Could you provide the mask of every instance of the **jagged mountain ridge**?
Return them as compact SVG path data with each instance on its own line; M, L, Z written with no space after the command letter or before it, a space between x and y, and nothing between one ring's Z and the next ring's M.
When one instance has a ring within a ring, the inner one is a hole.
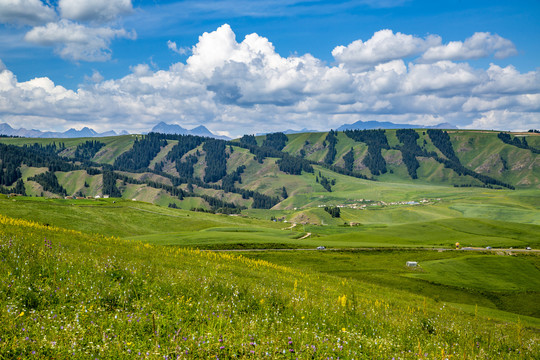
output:
M34 138L77 138L100 137L105 137L130 134L127 130L123 130L118 133L113 130L101 133L99 133L88 127L83 127L80 131L72 128L64 132L43 131L34 129L28 130L24 128L18 128L16 129L6 123L0 123L0 135ZM167 124L164 122L160 122L151 129L151 132L157 132L167 134L178 134L185 135L187 134L228 140L231 139L225 136L216 135L209 131L205 126L201 125L189 130L182 127L176 124Z
M129 131L123 130L118 133L113 130L101 133L99 133L89 127L85 127L80 130L72 128L64 132L43 131L35 129L30 130L23 128L16 129L6 123L0 123L0 135L36 138L62 138L95 137L104 137L122 135L128 135ZM426 129L430 128L437 129L458 129L449 123L443 123L433 126L398 124L390 122L368 121L358 121L351 124L343 124L336 129L339 131L351 130L380 129L398 129L413 128L418 129L422 128ZM231 138L221 135L214 134L203 125L196 126L194 129L189 130L177 124L168 124L162 121L155 125L149 132L157 132L166 134L193 135L215 138L217 139L230 140ZM330 130L312 130L304 128L300 130L289 129L282 132L285 134L293 134L313 132L324 132ZM271 132L260 132L256 136L262 136Z
M152 132L167 134L192 135L214 138L219 139L228 140L231 138L224 136L216 135L211 132L204 126L200 125L190 130L186 129L179 125L175 124L168 124L164 122L160 122L153 127L151 131Z
M112 130L107 132L99 133L92 129L84 126L80 131L72 128L64 132L43 131L34 129L28 130L24 128L19 128L15 129L6 123L0 123L0 135L34 138L75 138L98 137L104 137L122 135L129 134L125 129L118 133Z

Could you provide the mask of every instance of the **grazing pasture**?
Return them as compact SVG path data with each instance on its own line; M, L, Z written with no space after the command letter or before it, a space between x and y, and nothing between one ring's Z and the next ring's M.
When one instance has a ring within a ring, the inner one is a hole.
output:
M535 324L526 318L511 322L476 311L471 314L452 305L400 290L343 277L246 257L242 255L159 246L45 225L1 215L0 220L0 322L0 355L5 358L56 357L67 358L284 358L364 358L377 359L400 358L407 359L430 358L533 358L540 352Z

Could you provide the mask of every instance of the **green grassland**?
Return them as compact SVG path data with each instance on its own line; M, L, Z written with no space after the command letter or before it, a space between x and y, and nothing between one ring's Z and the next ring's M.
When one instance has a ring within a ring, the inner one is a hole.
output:
M169 208L142 202L121 199L75 200L32 198L18 197L14 199L7 199L4 197L0 199L0 214L21 219L27 219L38 222L89 233L98 233L109 236L125 237L172 232L192 232L214 227L230 226L234 227L252 226L274 228L279 228L280 224L233 216L208 214Z
M172 247L212 249L311 249L323 245L330 249L374 248L379 250L344 252L307 252L245 253L272 262L300 269L325 273L422 295L437 300L456 304L475 305L500 311L499 315L508 320L511 313L540 317L540 311L535 300L540 294L538 283L538 255L517 257L500 256L498 251L475 253L460 251L436 251L441 248L452 249L457 241L461 246L515 248L540 248L539 225L490 219L468 218L457 215L451 204L389 208L381 207L375 210L359 210L343 209L344 216L353 211L368 215L365 222L345 226L340 219L333 219L322 209L305 210L328 222L326 226L263 220L267 216L286 217L299 212L286 210L250 210L251 217L217 215L166 208L146 203L112 199L88 200L67 200L18 197L10 200L4 197L0 202L0 213L14 218L29 219L42 223L90 233L119 236L128 240ZM516 201L530 198L525 194L503 199L496 197L492 199L500 208L505 202L519 204L525 208L532 205ZM406 260L420 261L422 273L411 272L403 266ZM404 211L415 215L408 218L401 213ZM418 247L435 251L415 251Z
M428 281L445 285L454 286L459 286L481 290L494 291L540 291L540 270L532 263L522 258L506 256L501 258L490 256L467 256L457 259L449 259L428 261L422 264L422 268L427 272L412 275L416 277Z
M244 253L246 257L263 260L278 264L297 268L307 272L321 273L348 279L354 279L358 282L377 285L421 295L443 303L473 305L465 308L469 313L477 305L483 312L488 313L493 310L490 316L496 317L501 316L503 320L517 321L518 317L536 326L540 326L540 306L536 300L540 294L540 265L538 256L512 256L487 253L474 253L459 251L449 251L439 252L435 251L401 250L386 251L376 250L362 250L358 251L336 251L256 252ZM405 266L406 261L417 261L420 267L410 268Z
M407 359L430 358L487 358L510 359L534 358L539 352L537 320L526 316L516 320L511 314L481 306L472 311L464 304L445 303L393 287L371 283L344 271L353 262L332 253L310 253L290 252L291 266L277 265L288 256L275 257L272 262L227 253L205 252L152 245L78 232L0 216L0 330L0 355L4 358L132 358L292 358L304 359L323 358ZM397 257L377 265L383 272L398 267L385 265L404 258L399 252ZM519 267L519 275L532 271L530 265ZM305 266L311 257L311 267L318 266L316 271Z
M321 165L313 165L315 172L292 175L281 172L275 158L265 158L260 164L248 150L237 146L227 150L227 173L246 166L237 187L279 197L284 186L289 196L270 209L251 209L252 199L243 199L240 194L194 185L194 192L249 207L235 216L186 211L195 208L210 209L210 205L199 196L176 198L162 189L116 180L123 198L107 199L60 199L33 181L24 181L28 197L0 196L1 287L0 292L0 322L7 325L0 332L0 358L28 357L33 351L42 357L95 357L124 358L141 352L141 357L220 358L329 358L533 358L539 354L538 333L540 326L540 258L536 251L510 251L496 248L540 248L540 167L538 154L500 142L496 132L457 131L449 133L457 156L466 167L515 185L517 190L454 186L483 184L469 176L461 176L430 158L420 158L419 179L411 180L398 149L382 150L389 171L372 181L339 174ZM68 194L102 195L103 177L81 170L54 173ZM322 162L328 150L323 144L327 133L291 134L284 151ZM355 155L355 170L372 177L362 162L367 153L367 146L338 132L334 165L343 166L343 156L352 148ZM106 144L92 160L109 164L132 146L135 135L98 139ZM0 139L12 144L64 142L68 157L84 139ZM148 172L117 172L140 181L153 181L171 186L170 178ZM185 154L199 156L193 173L203 179L207 156L200 146ZM418 145L443 157L421 129ZM170 140L150 163L162 162L176 142ZM48 169L21 166L24 180ZM317 180L323 176L336 182L329 193ZM386 130L388 142L393 147L400 145L394 130ZM323 207L340 206L340 217L333 218ZM485 251L455 250L455 242ZM527 136L529 145L540 147L540 136ZM419 268L406 268L405 261L419 261ZM164 169L174 175L174 163L166 162ZM315 251L321 244L327 251Z

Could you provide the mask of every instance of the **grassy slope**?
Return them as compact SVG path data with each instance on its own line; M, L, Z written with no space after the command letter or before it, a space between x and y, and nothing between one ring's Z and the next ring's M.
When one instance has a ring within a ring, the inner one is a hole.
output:
M535 265L523 257L477 256L465 256L460 258L427 261L421 264L422 268L427 272L412 274L411 276L435 283L452 286L460 286L479 290L494 291L531 291L540 292L540 270L534 266Z
M213 227L234 226L249 226L279 228L279 224L238 217L214 215L167 208L146 203L114 199L86 200L57 200L38 198L25 198L21 197L13 201L5 199L0 199L0 214L8 215L17 218L25 218L39 222L90 233L98 232L102 234L124 237L172 232L193 232Z
M531 151L508 145L499 140L493 133L468 132L462 132L458 133L451 133L451 137L456 153L464 165L476 171L502 180L511 183L524 186L538 186L540 183L540 157L536 156ZM512 166L504 168L503 161Z
M444 197L453 193L467 195L466 189L451 190L447 184L468 184L481 185L478 180L465 176L460 176L431 159L420 158L419 179L414 180L410 178L397 150L382 150L387 161L389 172L379 177L376 183L343 176L315 166L316 174L320 171L324 176L337 181L332 193L328 193L316 182L314 175L305 173L300 176L293 176L282 173L275 163L276 159L266 158L263 164L259 164L247 150L236 147L228 160L227 172L234 171L239 165L245 165L246 169L238 186L273 196L279 196L284 185L289 193L289 199L278 205L276 209L301 209L326 204L338 204L356 198L390 201L415 200L431 196ZM497 132L456 131L450 133L456 152L466 166L499 179L523 186L536 186L540 178L540 156L535 156L529 151L505 144L497 138ZM297 155L302 148L306 153L306 159L321 161L328 150L322 146L327 133L289 134L289 140L284 150ZM343 163L342 156L353 147L355 154L355 169L367 175L371 175L361 162L367 151L367 146L363 143L357 143L342 133L338 133L337 153L335 164L339 165ZM112 163L119 154L131 147L134 135L98 139L108 144L95 156L94 160ZM199 160L195 166L195 176L203 178L205 165L204 153L200 147L189 154L200 153ZM503 215L504 211L497 211L501 216L508 215L513 219L522 218L524 222L536 222L534 213L525 214L520 211ZM434 151L440 154L424 131L418 130L420 137L418 144L425 147L427 151ZM59 139L11 139L7 138L0 141L17 144L38 142L45 144ZM483 218L491 210L483 211L478 206L472 213L470 205L454 208L469 217L476 211ZM399 145L394 130L387 130L386 134L391 146ZM174 142L172 142L158 154L153 163L164 158ZM87 139L66 139L66 146L74 147ZM61 184L70 190L80 190L79 186L73 186L69 179L65 182L61 176ZM538 136L528 136L531 146L535 146ZM86 189L89 195L97 195L91 190L99 190L99 186ZM502 169L503 160L507 163L508 170ZM153 197L162 204L162 196ZM31 187L30 194L36 194L36 190ZM355 221L354 216L346 221Z
M256 229L272 228L276 229L287 228L288 224L231 216L215 216L164 208L144 203L112 199L97 201L66 200L48 201L43 199L19 198L14 201L0 200L2 204L0 213L20 218L27 217L33 220L88 232L97 231L113 235L129 237L145 235L145 241L160 242L164 233L168 233L166 243L187 246L216 246L222 243L229 243L237 237L239 243L260 247L264 244L280 244L284 247L315 247L322 244L331 247L424 247L452 247L456 241L465 246L519 247L540 246L537 236L539 225L455 216L455 212L443 205L438 205L372 210L356 210L344 209L343 218L333 219L322 209L274 213L270 211L259 211L251 214L264 218L271 214L291 217L297 222L303 220L302 215L311 216L313 220L321 220L328 226L300 225L291 230L274 233L265 230L253 237L242 231L237 234L219 230L211 234L199 232L204 229L224 226L242 229L248 224ZM151 199L161 196L159 190L142 188L138 185L127 185L126 194ZM342 226L344 219L361 219L358 214L368 216L359 226ZM313 234L306 239L297 239L308 232ZM118 222L123 224L121 228L117 227ZM162 198L163 203L169 199Z
M148 167L152 170L157 162L158 163L164 160L166 156L171 150L178 142L177 140L167 140L167 145L161 149L161 151L156 155L154 159L152 159Z
M78 145L87 141L96 140L106 144L94 157L92 160L96 162L101 162L109 164L112 164L117 157L122 153L128 150L132 147L135 137L140 136L141 135L125 135L121 136L96 138L81 138L59 139L26 138L0 138L0 142L20 146L27 144L33 144L35 143L43 145L54 143L58 144L63 143L69 151L73 151L76 147Z
M520 149L504 143L497 138L497 132L459 131L449 132L456 153L464 165L476 171L522 187L540 187L540 156L532 154L529 150ZM383 150L382 153L387 162L388 173L379 177L381 181L400 182L409 182L439 184L467 184L482 185L479 181L467 176L460 176L431 159L419 157L420 165L418 172L419 180L412 180L401 160L401 152L394 150ZM312 134L296 134L288 135L290 140L284 150L296 155L303 149L306 153L309 160L322 161L327 152L327 148L322 145L327 133L316 133ZM355 152L355 169L370 177L370 173L361 162L366 155L367 147L364 143L355 142L342 133L338 133L337 153L334 164L339 165L343 164L342 156L352 148ZM420 137L417 143L428 151L434 151L441 157L445 157L432 143L426 132L422 130L416 130ZM386 130L387 138L390 146L396 146L400 144L396 136L396 130ZM533 146L540 142L540 136L528 134L529 144ZM503 169L501 158L511 166L507 169Z
M478 305L489 316L518 320L517 314L532 316L526 320L533 324L540 325L540 306L535 300L540 294L538 257L524 256L515 257L457 252L434 252L409 250L411 251L376 251L268 252L249 253L244 256L256 259L261 259L282 265L294 267L303 271L324 273L369 284L375 284L397 290L406 291L439 301L472 306L463 308L474 313L474 305ZM417 261L421 265L417 268L409 268L405 266L406 261Z
M146 358L292 358L306 359L327 357L385 359L396 357L417 360L419 351L426 358L446 357L463 358L532 358L540 351L536 332L523 327L523 323L507 323L482 316L472 316L451 306L446 306L409 293L357 281L285 267L232 255L157 247L68 231L0 217L0 323L0 356L6 358L35 356L42 358L127 358L139 353ZM32 262L25 261L30 255Z

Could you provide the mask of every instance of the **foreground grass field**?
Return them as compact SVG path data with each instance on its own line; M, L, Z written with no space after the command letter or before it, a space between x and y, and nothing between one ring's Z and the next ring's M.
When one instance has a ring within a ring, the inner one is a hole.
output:
M0 216L0 358L7 358L252 358L317 359L321 358L402 359L466 358L531 359L540 353L537 325L519 320L510 323L482 315L482 310L469 314L452 305L434 301L403 291L347 278L285 266L262 260L250 259L244 256L152 245L66 229Z

